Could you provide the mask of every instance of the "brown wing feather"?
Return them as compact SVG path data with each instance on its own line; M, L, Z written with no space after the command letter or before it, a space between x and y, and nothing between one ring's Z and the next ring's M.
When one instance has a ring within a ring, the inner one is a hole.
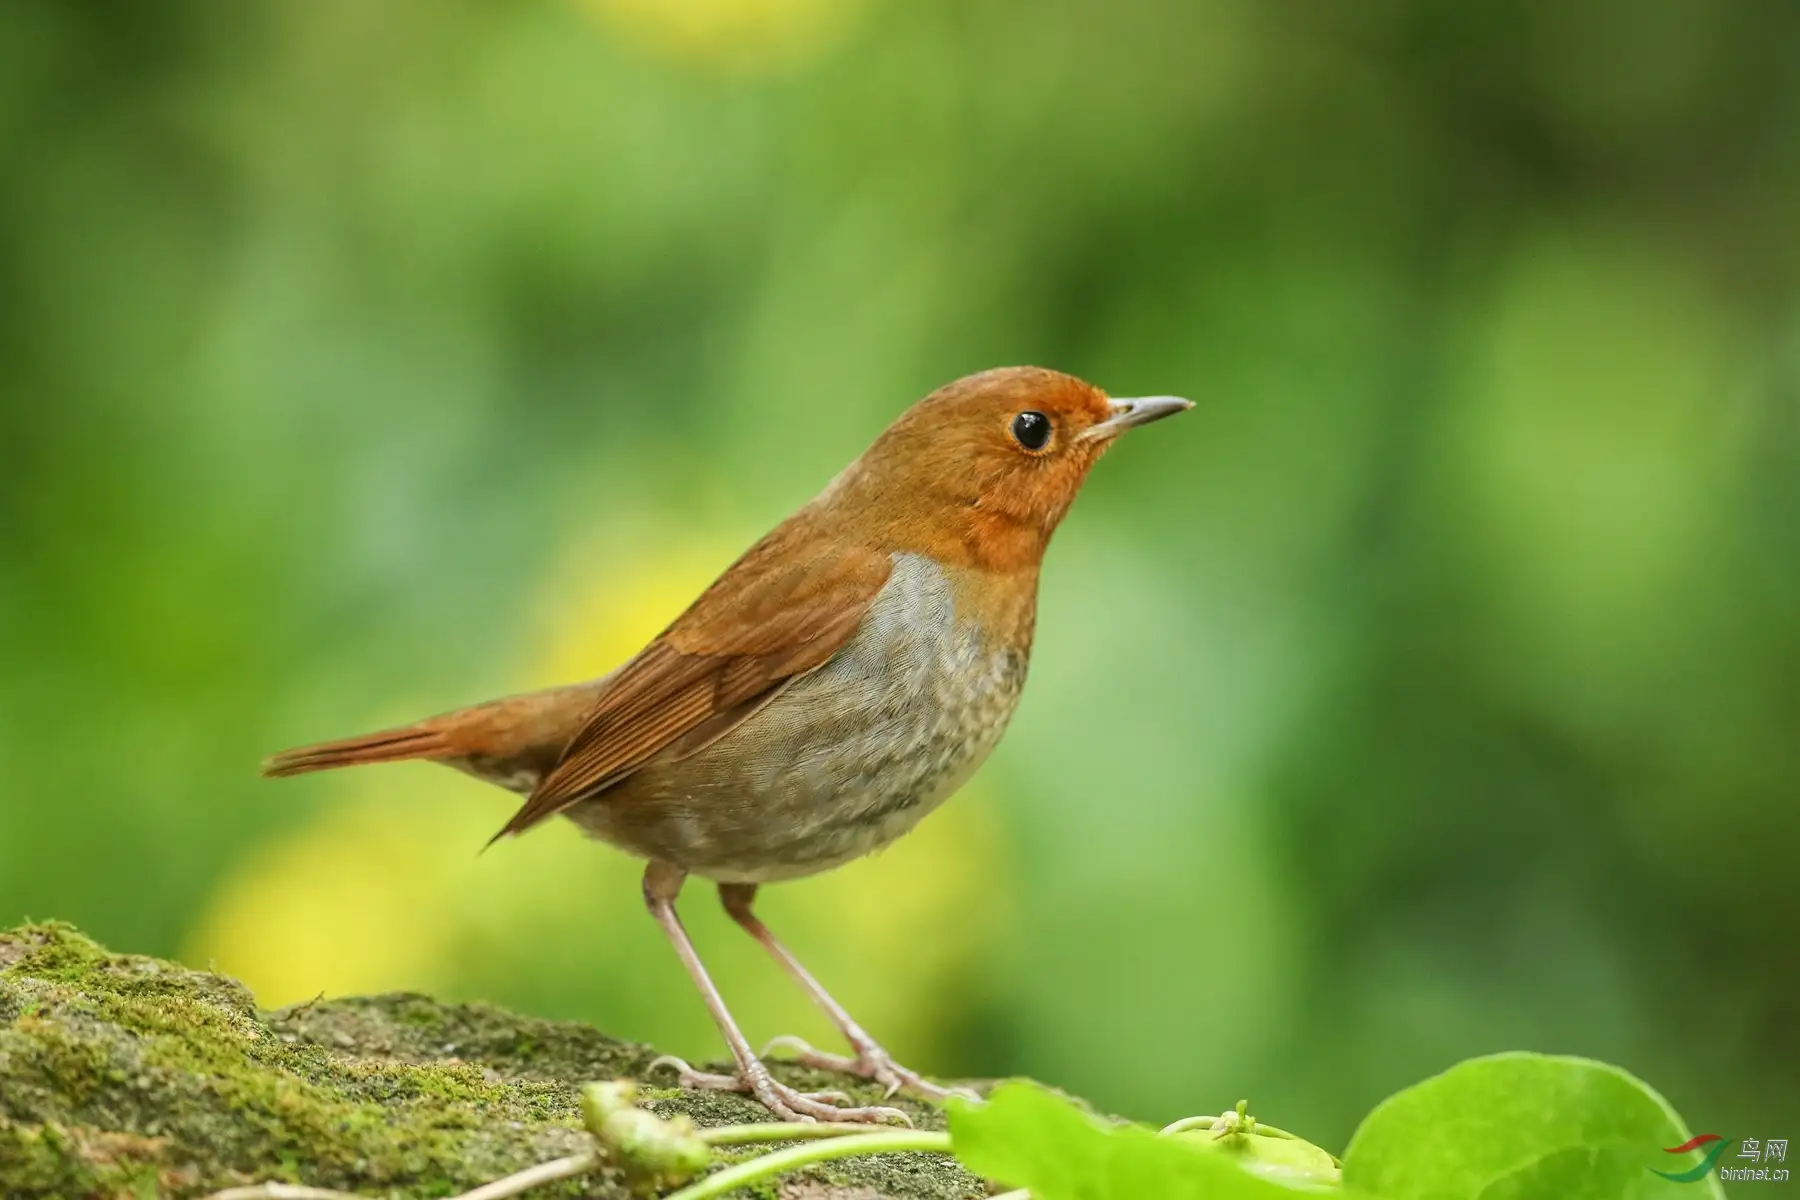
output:
M499 835L516 834L566 807L615 785L668 746L688 754L717 739L755 711L789 681L824 664L851 638L892 569L886 554L851 546L822 556L802 552L800 530L784 525L744 555L659 637L615 673L556 765Z

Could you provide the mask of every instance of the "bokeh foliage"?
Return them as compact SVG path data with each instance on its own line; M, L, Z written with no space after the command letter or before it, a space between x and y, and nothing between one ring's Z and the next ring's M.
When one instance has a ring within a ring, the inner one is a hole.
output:
M267 991L408 985L492 999L706 1055L706 1018L636 903L630 863L561 829L475 857L508 800L426 767L275 786L252 778L264 751L607 668L751 538L816 489L910 399L960 372L1020 360L1075 370L1117 393L1183 392L1200 410L1143 434L1103 463L1048 562L1032 687L1007 742L967 796L886 857L770 895L769 916L894 1046L936 1071L1034 1074L1146 1119L1221 1107L1238 1096L1333 1145L1378 1097L1466 1055L1512 1047L1594 1054L1654 1081L1700 1129L1786 1137L1800 1113L1800 808L1800 10L1790 4L1669 0L1514 4L809 0L70 5L20 0L0 8L0 430L0 919L67 917L118 948L214 959ZM757 1036L816 1024L696 888L692 924Z

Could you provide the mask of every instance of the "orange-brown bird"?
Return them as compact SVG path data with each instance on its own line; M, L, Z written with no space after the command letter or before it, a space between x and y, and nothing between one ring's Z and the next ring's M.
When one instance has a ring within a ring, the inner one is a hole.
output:
M1192 407L1179 397L1112 399L1083 380L1042 368L993 369L947 384L913 406L817 495L740 557L681 616L633 658L600 679L495 700L374 734L285 751L263 765L271 777L366 763L421 759L443 763L527 797L500 835L516 834L560 812L591 834L646 860L645 901L699 989L736 1061L734 1076L706 1075L676 1060L684 1085L748 1091L785 1120L906 1120L896 1109L838 1107L829 1093L802 1093L775 1080L745 1040L682 927L674 902L689 873L716 881L724 907L826 1012L854 1051L854 1058L825 1054L788 1038L803 1060L939 1099L946 1092L893 1061L753 914L758 885L820 873L877 850L907 832L972 775L999 740L1021 693L1033 638L1039 568L1048 542L1093 465L1121 432Z

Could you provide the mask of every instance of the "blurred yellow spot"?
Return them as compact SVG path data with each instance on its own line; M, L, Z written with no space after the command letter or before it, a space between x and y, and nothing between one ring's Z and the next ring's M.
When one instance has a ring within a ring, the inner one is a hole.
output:
M325 995L411 989L449 998L480 997L547 1016L580 1017L678 1053L713 1057L721 1049L705 1011L640 901L641 864L558 822L476 854L518 803L514 797L440 768L407 765L346 772L332 780L341 796L311 821L250 855L221 883L183 956L243 979L267 1008ZM978 782L892 849L823 876L765 890L759 913L851 1010L893 1049L929 1068L948 1028L970 1004L969 984L1005 926L1004 852L994 804ZM623 660L664 628L731 560L741 543L688 541L665 530L648 530L630 546L583 546L550 576L536 620L543 633L542 669L528 672L520 687L593 676ZM753 1040L789 1031L829 1045L831 1031L759 948L724 919L703 880L684 894L683 913L709 966ZM422 699L420 713L443 707Z
M323 994L344 995L400 989L434 990L449 982L445 959L452 934L443 897L458 885L459 860L472 860L482 837L482 807L451 796L445 803L421 803L422 779L402 780L396 775L385 782L402 786L350 788L355 800L326 808L314 823L260 848L238 865L216 892L183 953L185 960L209 965L248 984L264 1007L277 1007ZM445 791L467 790L445 775L439 776ZM489 808L484 822L490 833L496 814Z
M775 69L808 60L836 46L866 6L865 0L576 0L577 5L633 43L670 58L741 70Z

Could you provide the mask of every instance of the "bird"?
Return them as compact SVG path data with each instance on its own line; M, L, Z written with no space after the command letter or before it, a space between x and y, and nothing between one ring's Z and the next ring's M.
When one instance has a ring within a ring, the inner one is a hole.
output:
M828 1016L853 1053L831 1054L792 1038L776 1039L802 1061L940 1102L951 1092L893 1060L754 914L759 887L827 871L893 843L957 790L994 750L1020 699L1034 638L1039 574L1046 547L1094 465L1124 432L1193 407L1180 396L1114 398L1075 376L1040 367L1001 367L944 384L910 407L816 495L745 552L639 653L600 678L500 698L377 732L281 751L262 763L266 777L409 759L440 763L519 794L524 802L493 840L518 835L560 813L590 835L645 860L643 899L708 1007L735 1065L730 1074L704 1072L671 1057L682 1086L747 1092L783 1121L908 1122L897 1107L853 1104L842 1092L802 1092L776 1079L742 1033L683 926L675 903L689 875L713 882L725 910Z

